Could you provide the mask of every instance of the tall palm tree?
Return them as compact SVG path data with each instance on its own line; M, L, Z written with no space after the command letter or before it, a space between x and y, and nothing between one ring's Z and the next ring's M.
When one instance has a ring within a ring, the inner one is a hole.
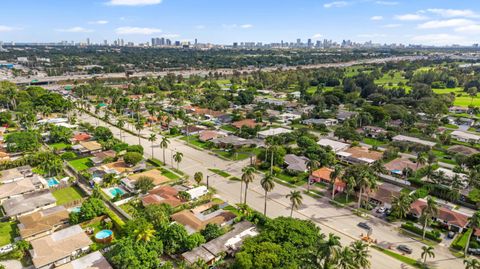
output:
M168 148L168 144L170 143L169 139L167 137L163 136L161 141L160 144L161 149L162 147L163 153L163 159L164 165L166 164L166 160L165 153L166 148Z
M249 183L253 182L253 181L255 177L254 172L255 174L255 168L251 166L247 166L242 169L241 184L241 193L242 191L243 183L245 183L245 189L244 200L244 204L247 204L247 196ZM240 194L240 202L242 201L241 196Z
M330 180L332 191L332 197L331 199L333 200L335 196L335 182L337 178L339 178L342 172L342 170L341 166L337 165L336 165L333 170L330 174Z
M463 262L465 266L465 269L480 269L480 261L474 258L470 258L472 259L465 259Z
M148 141L152 142L151 143L151 154L153 160L154 158L154 143L157 139L157 138L156 134L153 133L152 132L148 138Z
M341 249L340 237L331 233L330 233L327 239L320 243L318 253L320 257L324 262L323 263L323 268L329 268L334 264L335 264L338 259Z
M138 145L141 145L141 141L140 132L144 129L144 125L143 122L139 121L135 123L135 128L137 131L138 141Z
M349 178L344 179L346 184L345 195L346 193L346 202L349 203L349 195L354 193L354 190L356 186L356 183L355 178L350 176L351 177L347 177Z
M309 171L309 177L306 179L308 180L307 185L307 189L308 193L310 190L311 180L310 182L310 177L312 174L314 170L319 169L317 168L321 165L320 164L317 160L311 159L307 162L307 164L306 165Z
M469 245L471 238L472 234L474 233L476 229L480 227L480 211L478 211L474 213L470 219L470 226L473 231L474 232L469 233L469 236L465 247L464 254L467 258L468 254L468 251Z
M272 191L275 185L274 178L273 180L273 175L269 174L264 174L266 175L262 178L260 183L265 192L264 199L264 214L266 217L267 207L267 198L268 192Z
M420 151L417 155L416 162L416 170L418 170L419 166L420 165L424 165L427 161L427 157L426 159L425 153L421 152Z
M357 269L356 263L353 259L353 255L351 249L348 247L343 247L339 253L337 260L337 265L339 269Z
M399 193L401 194L397 197L393 197L392 202L392 214L398 218L405 218L410 210L410 206L412 202L412 199L410 195L406 193Z
M302 196L300 191L296 190L292 190L289 195L288 193L286 196L290 201L291 203L291 212L290 217L292 217L294 208L295 209L298 209L302 204L303 197Z
M149 226L140 228L134 232L136 235L136 241L139 242L137 241L149 242L154 236L156 232L152 225L147 225Z
M359 209L361 205L362 196L364 191L372 187L373 182L375 181L374 177L367 167L365 167L366 169L362 171L360 176L356 177L356 186L359 187L359 192L357 206Z
M362 241L358 240L351 243L350 246L353 258L354 261L357 266L357 268L367 269L371 267L370 256L368 248L368 245Z
M121 119L120 119L116 122L116 126L119 128L120 134L120 138L123 142L123 136L122 134L123 130L122 130L125 125L125 121Z
M438 207L437 203L434 198L430 197L427 197L427 204L422 210L421 215L423 219L424 223L423 224L423 230L422 239L425 239L426 229L428 223L431 218L437 215L438 211Z
M194 179L198 186L200 184L203 179L203 173L199 171L200 172L196 172L194 175Z
M421 257L423 260L424 265L426 265L426 261L427 257L435 258L434 247L430 246L422 246L422 250Z
M182 161L183 157L183 153L179 152L176 152L173 156L174 161L177 163L177 170L179 170L179 163Z

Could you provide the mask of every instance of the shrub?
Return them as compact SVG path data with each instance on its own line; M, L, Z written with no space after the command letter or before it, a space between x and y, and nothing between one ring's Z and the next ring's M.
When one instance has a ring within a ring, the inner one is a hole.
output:
M131 165L135 165L139 163L143 158L142 154L141 154L137 152L128 152L124 155L123 160L124 160L126 164Z
M71 160L76 158L78 156L73 152L66 152L62 154L61 157L64 160Z
M112 221L114 226L118 231L122 231L123 227L125 226L125 222L119 217L114 212L107 208L105 211L105 213Z
M126 148L127 152L136 152L142 154L144 153L144 148L140 145L131 145Z
M457 236L453 241L451 245L452 248L458 250L462 251L465 247L468 239L470 235L473 231L472 229L468 229L465 233L462 234Z
M401 228L419 235L423 235L423 230L412 223L410 222L406 222L406 223L401 225ZM426 231L425 236L425 237L429 239L437 242L441 242L443 240L440 238L441 234L438 230L433 230L431 231Z

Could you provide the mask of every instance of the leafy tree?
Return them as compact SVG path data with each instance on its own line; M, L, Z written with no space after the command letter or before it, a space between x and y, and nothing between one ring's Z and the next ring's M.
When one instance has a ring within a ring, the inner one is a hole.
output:
M40 145L41 138L38 132L34 131L22 131L18 132L12 133L6 136L5 141L7 145L7 150L10 152L19 152L32 151L36 151L40 148L41 144Z
M339 127L334 131L334 135L343 140L346 141L350 140L351 141L359 141L361 140L361 136L357 133L353 127L347 126L344 125Z
M74 224L93 219L94 218L102 215L106 212L106 208L104 202L100 199L91 197L84 201L80 208L79 212L71 212L70 215L70 222Z
M139 268L157 268L160 264L160 256L163 252L163 243L154 237L147 242L138 242L135 238L127 237L117 240L111 251L107 252L107 256L110 261L115 267L120 269Z
M200 184L203 179L203 173L201 172L196 172L194 175L194 179L198 186Z
M127 152L123 157L124 162L129 165L133 166L137 164L141 161L142 161L143 157L140 153L136 152Z
M154 184L154 180L150 177L146 176L141 176L135 183L135 188L141 191L141 193L145 194L155 186Z
M409 194L405 193L402 192L398 197L393 197L392 202L392 215L398 218L405 218L409 212L410 210L410 206L412 202L412 199Z
M50 142L55 143L63 142L69 144L70 140L73 135L73 131L69 128L61 126L52 126L50 129L50 134L49 138Z
M99 126L95 128L94 133L94 137L100 141L106 141L113 138L113 134L108 127Z
M129 145L126 149L127 152L135 152L139 153L143 155L144 154L144 150L143 146L139 145Z

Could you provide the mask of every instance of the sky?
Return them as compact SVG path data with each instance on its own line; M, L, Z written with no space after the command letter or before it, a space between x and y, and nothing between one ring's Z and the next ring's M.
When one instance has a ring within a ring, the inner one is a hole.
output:
M460 44L467 45L480 42L480 0L302 0L18 0L12 1L2 0L0 7L0 40L6 42L55 42L63 40L84 41L88 38L93 42L111 41L120 37L126 41L147 42L153 37L165 37L174 40L191 41L197 38L200 43L231 44L235 42L294 42L300 37L304 43L309 38L316 40L331 39L338 42L347 39L359 42L371 41L381 43L392 43L438 45Z

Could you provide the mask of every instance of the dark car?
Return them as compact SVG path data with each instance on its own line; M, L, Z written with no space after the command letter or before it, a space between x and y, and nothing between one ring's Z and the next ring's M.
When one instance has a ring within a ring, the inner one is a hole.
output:
M359 221L358 226L367 230L371 230L371 227L365 222L360 222Z
M452 231L448 232L447 237L447 238L452 239L455 237L455 232Z
M398 244L397 249L405 253L410 254L414 251L411 248L406 245L399 245Z

